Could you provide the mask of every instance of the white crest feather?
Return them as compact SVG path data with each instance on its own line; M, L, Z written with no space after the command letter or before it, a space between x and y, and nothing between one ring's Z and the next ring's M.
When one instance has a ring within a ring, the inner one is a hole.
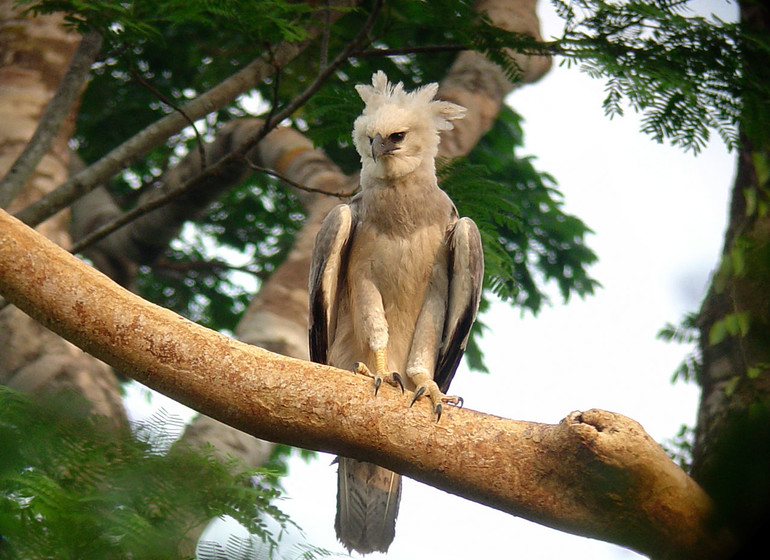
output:
M464 117L466 109L448 101L434 100L439 87L436 83L427 84L408 93L401 82L391 83L383 71L378 71L372 77L371 85L357 85L356 90L365 103L364 110L354 123L353 140L362 162L362 172L367 176L383 178L403 177L423 165L432 170L440 139L440 132L453 129L452 121ZM390 151L388 157L375 159L371 143L378 134L382 140L400 134L397 148Z
M384 71L380 70L372 75L372 85L356 85L355 88L359 95L365 103L364 115L375 113L382 106L389 103L408 109L414 109L422 105L421 110L426 110L433 118L437 130L449 130L453 128L452 120L463 118L466 112L465 107L446 101L433 101L439 87L437 83L429 83L411 92L405 92L402 81L395 84L390 83Z

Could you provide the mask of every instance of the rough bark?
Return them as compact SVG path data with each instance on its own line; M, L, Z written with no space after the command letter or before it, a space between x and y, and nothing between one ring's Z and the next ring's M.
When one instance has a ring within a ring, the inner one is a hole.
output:
M438 424L433 421L428 402L408 407L408 396L388 386L375 397L370 379L342 370L285 357L227 338L137 297L0 210L0 293L36 320L117 369L191 407L257 437L374 462L450 492L559 529L619 544L658 558L718 558L726 552L731 538L711 525L711 500L634 421L613 413L596 410L573 413L556 426L509 420L463 409L449 409Z
M765 131L749 135L744 131L738 155L738 167L732 194L728 225L720 264L698 316L703 367L699 381L702 387L694 449L692 474L715 499L719 518L729 525L747 548L753 541L764 543L770 517L770 481L766 475L770 470L770 210L770 182L767 171L770 160L770 142ZM770 9L762 2L740 2L741 21L748 31L766 36L770 28ZM767 85L770 75L764 56L754 59L747 50L743 55L747 78ZM745 101L744 127L752 127L752 100Z
M67 68L71 57L81 39L78 35L64 32L61 16L22 18L9 2L1 2L0 10L0 175L4 174L22 151L35 130L39 119ZM33 393L54 392L69 389L78 391L93 403L94 411L111 418L120 425L125 419L117 383L109 368L44 328L17 309L8 306L0 314L0 382L18 390ZM74 117L70 114L12 207L16 209L50 191L66 179L68 158L67 141L73 131ZM63 214L39 228L43 234L65 248L69 243L65 225L67 216Z

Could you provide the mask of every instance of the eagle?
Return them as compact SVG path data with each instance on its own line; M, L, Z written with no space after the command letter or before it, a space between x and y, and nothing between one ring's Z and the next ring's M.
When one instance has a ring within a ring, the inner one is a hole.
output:
M392 84L381 70L373 75L371 85L355 86L366 107L354 123L353 140L361 159L360 190L348 203L336 206L325 218L314 243L309 282L309 341L311 361L357 371L372 378L375 396L383 381L411 392L410 406L420 398L429 398L437 422L445 404L462 405L461 398L445 395L463 354L478 308L483 282L483 254L479 230L471 218L460 218L453 202L438 186L435 165L441 131L453 129L452 121L464 117L465 108L450 102L434 99L439 87L433 82L408 93L401 82ZM394 537L401 490L400 475L376 465L339 456L336 531L338 538L347 549L365 553L387 550Z

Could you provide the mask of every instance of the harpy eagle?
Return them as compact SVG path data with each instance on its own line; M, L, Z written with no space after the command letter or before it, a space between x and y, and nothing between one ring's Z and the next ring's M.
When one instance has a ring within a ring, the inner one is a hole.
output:
M361 158L360 191L349 203L336 206L325 219L315 241L309 282L310 294L309 338L311 360L372 376L375 396L383 380L413 392L411 403L426 395L431 401L438 422L444 403L458 404L461 399L445 395L465 348L469 332L477 312L483 279L483 256L479 231L471 218L460 218L452 201L438 186L435 170L440 131L453 129L452 120L464 117L465 108L449 102L433 100L439 85L430 84L408 93L401 83L392 85L382 71L373 74L372 85L355 86L365 105L363 113L354 123L353 140ZM378 466L349 458L339 457L337 512L335 526L338 538L347 549L364 553L387 550L393 539L400 496L400 475Z

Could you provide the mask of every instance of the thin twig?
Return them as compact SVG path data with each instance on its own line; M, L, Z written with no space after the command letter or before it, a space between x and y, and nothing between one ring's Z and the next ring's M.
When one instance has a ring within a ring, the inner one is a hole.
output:
M375 57L385 57L398 56L412 54L417 54L449 52L456 52L466 50L470 50L468 46L457 44L451 45L428 45L407 47L395 48L379 48L363 50L355 52L353 56L358 58Z
M279 93L281 74L281 66L276 62L269 44L266 48L270 58L270 61L274 68L274 76L272 92L273 94L271 105L266 120L269 121L274 115L279 103Z
M252 275L259 279L263 278L262 274L256 270L251 265L241 266L232 265L219 259L215 259L204 261L195 261L179 262L161 258L153 263L153 269L159 269L171 272L179 272L183 273L191 271L201 271L213 274L220 271L230 271L247 273Z
M84 35L74 54L68 70L59 84L53 97L47 106L32 137L0 183L0 207L5 208L13 201L30 177L49 148L67 114L82 90L83 84L87 81L91 66L102 46L102 36L95 32L91 32Z
M330 13L328 0L324 2L327 8L325 15L325 26L322 32L321 37L320 45L319 68L322 70L328 65L328 55L330 32Z
M336 193L307 186L296 182L282 174L274 170L257 165L251 161L247 156L245 160L248 167L255 171L264 173L277 179L296 189L304 191L309 193L320 194L328 196L333 196L342 199L349 198L355 194L355 190L344 193Z
M144 87L150 91L154 95L162 102L181 114L183 118L187 121L192 128L196 137L198 150L201 162L201 171L205 170L206 166L206 155L204 142L192 119L188 116L184 110L177 105L169 98L144 79L135 68L131 67L130 70L131 75Z
M400 56L412 54L427 54L447 52L457 52L474 49L466 45L456 44L449 44L445 45L428 45L394 48L382 48L368 49L355 52L353 56L358 58L377 57L387 57ZM528 47L516 49L516 53L526 55L550 55L565 54L567 51L556 41L548 42L536 42L536 44L530 44Z
M311 84L276 115L267 119L260 130L245 141L241 147L222 159L219 163L223 162L229 158L236 159L242 159L248 151L261 141L266 135L282 121L292 115L296 110L307 102L321 87L330 76L358 49L359 45L363 43L374 24L382 6L384 0L377 0L366 22L351 42L347 44L344 48L326 68L322 69Z
M75 253L79 252L125 225L181 196L187 192L184 185L180 189L176 189L156 198L148 200L121 215L86 235L71 246L70 252Z
M299 96L294 99L283 109L264 123L260 130L247 139L238 149L225 156L195 177L189 180L177 189L162 196L144 203L92 232L73 245L71 252L78 252L108 235L117 229L141 216L194 189L229 165L243 163L248 152L282 121L307 102L336 70L340 66L346 62L352 53L363 42L374 23L384 1L378 0L365 24L356 36L314 80Z

